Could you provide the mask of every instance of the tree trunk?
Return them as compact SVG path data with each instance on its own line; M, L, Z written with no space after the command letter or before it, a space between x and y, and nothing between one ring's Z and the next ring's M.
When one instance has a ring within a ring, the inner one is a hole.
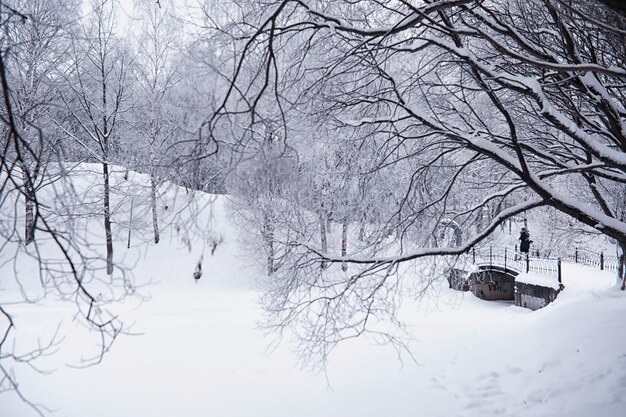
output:
M347 253L347 243L348 225L348 221L344 220L342 224L342 236L341 253L342 257L346 257ZM348 267L346 262L342 262L342 269L344 272L347 271Z
M155 179L153 175L151 175L151 198L152 218L153 222L154 240L154 244L158 244L160 240L158 221L157 213L156 198L156 188Z
M103 162L104 195L104 223L106 240L107 260L107 274L110 275L113 273L113 247L111 227L110 210L110 197L109 174L109 170L108 163Z
M619 258L619 266L617 269L617 279L622 283L621 287L622 291L626 290L626 242L620 242L620 248L622 249L622 253Z
M267 270L268 276L272 275L275 272L274 263L275 254L273 242L274 234L273 225L269 216L266 212L264 215L263 234L263 239L264 239L267 252Z
M620 287L622 291L626 290L626 240L618 240L617 243L621 249L621 253L618 262L619 262L617 279L621 286ZM616 211L619 215L619 220L623 223L626 219L626 186L622 188L622 201L621 208L619 203L617 204Z
M24 187L25 205L25 245L27 245L34 241L35 230L34 207L34 191L31 179L26 168L23 163L22 168L22 174Z
M321 238L321 249L322 253L326 254L328 250L327 240L326 223L326 217L323 208L319 212L320 240ZM326 268L326 261L322 259L321 264L322 269Z
M366 218L365 216L364 216L360 223L359 232L359 241L362 242L364 241L365 236Z

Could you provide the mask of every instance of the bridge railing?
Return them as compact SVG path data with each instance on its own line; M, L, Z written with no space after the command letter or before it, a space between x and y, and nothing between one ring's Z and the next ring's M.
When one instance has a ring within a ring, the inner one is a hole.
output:
M484 246L472 248L465 256L465 262L479 266L488 266L501 268L519 273L532 271L546 276L550 276L558 279L558 283L562 283L561 258L569 262L581 264L605 270L618 272L621 264L621 259L616 256L605 255L603 252L598 252L577 248L573 252L565 253L560 257L550 257L532 256L532 254L518 252L512 249L504 247Z
M620 257L614 256L605 256L604 255L603 260L602 268L606 270L616 272L620 271L621 261Z
M562 282L561 265L561 258L547 258L529 257L527 262L528 262L527 272L530 271L536 272L542 275L549 276L556 278L560 284Z
M478 265L486 265L502 267L506 269L510 269L521 273L525 267L522 256L510 248L489 246L485 247L472 248L470 254L472 263Z
M606 270L614 272L618 272L620 265L620 258L617 256L607 255L602 252L597 252L579 248L575 248L573 252L566 253L562 257L570 262L598 268L602 270Z
M525 253L518 252L509 248L488 246L489 247L473 247L468 255L471 263L480 266L487 266L503 268L509 270L519 273L523 272L527 273L531 271L556 278L561 282L561 258L535 257Z

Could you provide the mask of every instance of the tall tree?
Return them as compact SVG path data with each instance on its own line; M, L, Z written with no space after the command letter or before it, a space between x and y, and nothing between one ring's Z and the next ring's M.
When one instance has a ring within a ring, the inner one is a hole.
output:
M116 34L117 18L117 3L113 0L92 0L90 4L91 10L87 21L82 23L72 41L74 60L71 70L67 76L66 90L61 92L61 96L73 120L83 134L75 134L69 127L64 130L102 166L103 190L103 219L106 243L106 270L110 276L113 272L113 243L111 225L110 186L110 173L109 168L118 134L124 121L122 117L130 108L130 82L128 76L129 66L132 61L130 54Z
M140 155L143 162L133 164L140 170L147 170L150 175L150 196L153 226L154 242L159 243L159 232L157 202L158 185L167 172L172 161L170 149L185 122L186 116L178 107L172 90L181 81L180 68L180 40L177 35L177 22L173 14L175 10L171 1L162 1L158 4L147 0L139 0L134 4L142 24L138 38L138 52L133 67L133 72L138 84L138 103L135 124L139 137L135 144L141 148Z
M9 98L12 103L19 140L10 147L10 151L14 156L21 172L25 205L24 240L27 245L34 240L38 214L35 194L44 176L48 160L58 152L58 145L54 129L44 116L57 102L54 85L54 79L59 76L57 68L67 61L68 25L77 8L76 2L67 2L35 0L31 1L15 0L4 3L5 11L11 10L16 12L12 15L8 13L9 18L3 26L3 43L5 74L8 82L12 87ZM19 19L15 14L19 10Z
M2 152L0 159L0 216L3 220L0 229L0 251L5 259L4 268L10 268L7 262L14 262L12 273L2 275L2 287L10 290L0 300L0 393L10 391L26 402L42 416L45 408L29 401L17 376L21 366L37 370L37 360L56 351L60 336L57 330L47 343L43 338L30 344L23 341L16 325L19 321L20 304L43 303L51 296L75 303L77 311L76 318L81 319L101 336L102 350L93 361L98 361L122 329L121 322L102 307L109 301L120 296L95 295L90 276L93 272L89 250L63 213L72 195L63 175L66 161L63 157L63 136L50 117L61 107L56 92L64 87L63 73L73 62L68 51L71 30L79 19L79 2L69 1L0 1L0 90L2 102L0 109L0 144ZM17 229L23 218L22 207L26 207L26 239L21 238ZM31 256L38 267L38 277L33 275L33 268L20 268ZM124 294L128 294L129 282L124 277ZM40 232L33 240L35 227ZM110 290L115 293L113 281Z

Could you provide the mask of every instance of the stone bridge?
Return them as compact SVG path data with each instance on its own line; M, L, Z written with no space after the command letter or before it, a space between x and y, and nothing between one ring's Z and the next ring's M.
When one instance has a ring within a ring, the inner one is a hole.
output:
M555 257L541 256L537 253L531 254L517 252L508 248L488 246L488 247L473 248L470 252L459 259L467 268L450 270L449 281L450 287L462 291L472 291L477 297L487 300L515 300L517 305L533 309L540 308L555 300L560 291L564 289L562 271L562 257ZM576 248L572 253L563 257L567 262L583 264L605 270L618 271L620 264L619 258ZM541 285L525 283L523 277L531 272L544 277L549 281L553 280L553 285Z

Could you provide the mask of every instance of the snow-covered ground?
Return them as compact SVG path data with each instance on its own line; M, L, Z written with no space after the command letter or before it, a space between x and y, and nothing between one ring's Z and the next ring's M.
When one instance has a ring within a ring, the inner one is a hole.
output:
M115 253L136 264L135 277L155 282L141 291L151 296L142 303L131 298L115 309L137 334L119 337L100 365L77 370L81 357L97 352L98 339L73 320L73 305L50 301L41 304L12 307L20 343L50 336L58 321L65 339L57 353L38 362L39 368L55 371L44 376L23 365L15 369L22 393L55 411L51 415L72 417L247 416L498 416L626 416L626 294L616 289L614 275L578 265L563 264L565 291L548 307L534 312L506 303L481 301L470 294L449 291L445 282L420 304L407 300L401 312L412 328L411 355L403 353L400 361L394 349L364 338L347 342L332 353L325 374L300 368L288 339L273 349L267 349L271 340L256 326L261 314L258 285L262 274L241 257L235 228L226 212L225 196L212 202L211 239L190 233L184 225L167 229L159 245L137 245L126 249L120 232ZM0 395L0 417L29 417L37 414L11 393ZM203 277L196 283L191 277L199 258L203 266ZM15 296L5 287L0 292L0 302ZM212 255L211 241L222 239ZM5 266L0 273L3 280L11 272Z

